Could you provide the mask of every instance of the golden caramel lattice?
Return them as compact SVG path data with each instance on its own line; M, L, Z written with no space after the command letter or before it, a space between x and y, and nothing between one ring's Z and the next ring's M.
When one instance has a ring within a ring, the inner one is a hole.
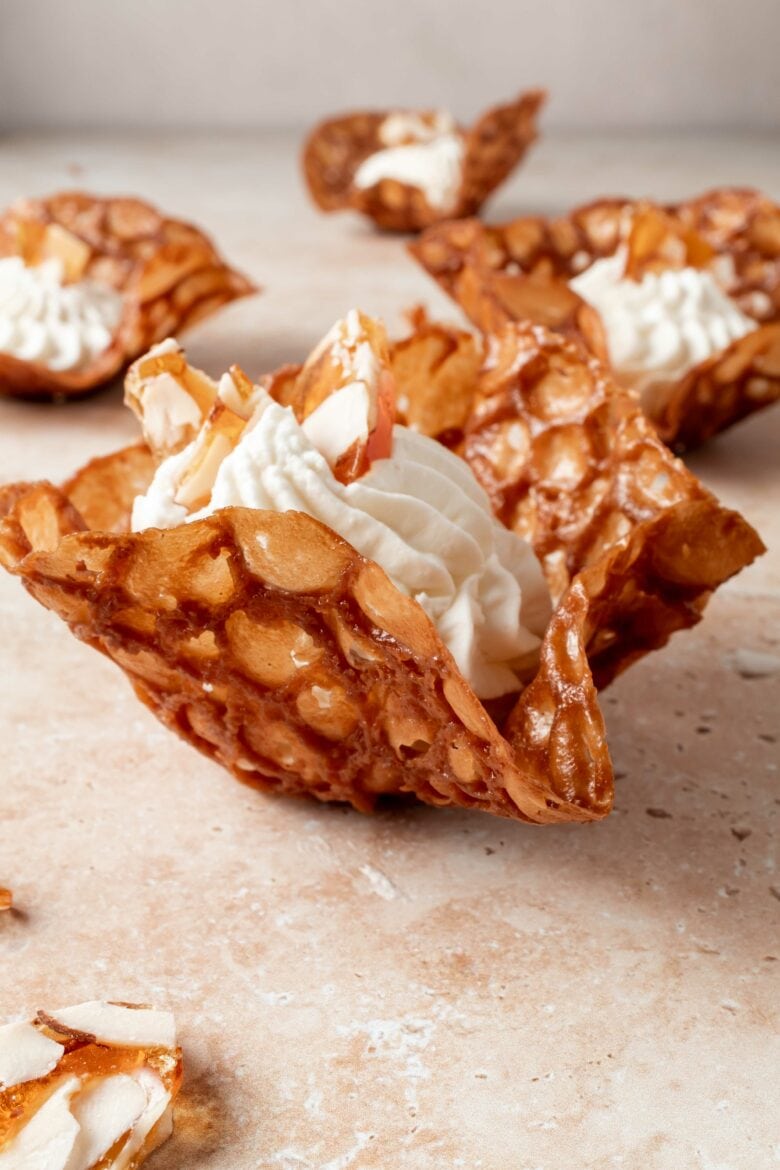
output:
M510 321L529 319L584 342L591 352L605 361L607 353L603 327L598 313L571 289L568 282L596 260L613 255L620 245L626 247L628 275L687 265L709 269L743 312L758 322L758 328L690 371L670 389L651 417L664 441L679 449L693 446L780 398L780 208L756 191L721 189L682 203L661 207L645 201L607 199L588 204L561 218L526 217L494 227L472 219L433 226L409 247L414 256L463 309L478 328L489 334Z
M425 390L426 411L417 415L414 426L441 439L454 397L467 415L462 427L446 434L488 493L497 517L532 544L543 566L554 600L565 605L566 593L578 579L589 599L587 651L597 685L603 686L639 656L665 643L674 631L697 623L712 590L763 551L761 540L739 514L721 507L680 460L673 457L640 411L635 396L618 386L598 360L585 357L580 346L539 326L512 324L480 342L464 331L428 322L423 313L416 313L412 335L392 347L391 360L401 352L404 360L395 367L399 401L414 394L417 379L406 372L426 367L433 333L442 348L447 337L453 369L462 372L464 381L454 393L450 377L431 364ZM475 347L479 357L476 375L470 369Z
M470 333L429 321L423 309L418 307L409 314L412 331L408 337L395 341L390 347L390 364L396 385L396 406L398 421L436 439L451 447L459 442L471 413L480 371L484 360L484 347L482 341Z
M306 515L233 508L176 528L123 534L122 492L110 487L106 529L88 532L89 496L122 479L122 466L134 468L136 488L152 469L135 448L94 463L74 479L82 504L50 484L12 486L0 494L0 559L41 603L61 615L75 633L122 666L140 697L165 724L248 783L266 791L344 801L366 810L382 795L412 794L427 803L470 807L536 822L594 819L607 813L612 800L612 773L594 679L603 683L676 630L698 621L710 591L763 550L757 535L738 514L722 509L660 442L631 395L615 386L593 358L538 326L511 326L489 345L418 318L413 336L393 347L399 400L414 396L420 369L432 372L423 406L413 416L434 434L459 432L461 450L489 492L498 516L535 544L558 603L544 638L537 674L508 711L506 701L482 704L467 685L423 609L331 530ZM301 373L289 368L267 383L295 403Z
M115 660L128 674L140 698L171 728L247 782L267 791L351 802L357 808L370 809L379 795L411 793L428 803L461 805L535 821L590 819L607 811L611 797L610 770L599 713L583 653L577 720L595 724L602 748L576 778L566 778L562 800L557 794L558 773L571 765L570 742L563 748L566 718L559 718L536 747L545 768L526 763L522 743L514 751L460 675L422 608L396 591L382 571L317 522L300 514L231 509L179 528L123 536L73 531L64 499L49 485L46 495L33 486L33 503L17 499L14 512L26 511L25 535L31 545L39 528L48 533L54 518L66 516L64 535L53 552L31 552L6 566L21 574L30 593L69 622L74 632ZM558 663L571 661L571 642L553 627L546 651L550 681L537 680L536 689L554 710Z
M488 355L460 450L491 497L496 514L513 530L530 540L542 562L554 597L566 604L567 590L577 582L589 599L586 646L596 684L602 686L642 654L664 644L675 630L696 624L712 591L764 550L755 532L739 514L724 508L665 447L639 409L635 398L617 386L596 358L584 359L580 347L535 325L513 325L488 342Z
M316 410L344 388L359 382L364 386L368 400L369 430L357 438L343 434L343 444L338 457L330 460L336 478L345 484L365 473L374 459L388 457L392 447L391 433L395 415L394 381L389 370L389 352L387 335L382 323L354 310L330 331L291 380L285 382L283 404L291 407L300 422L310 419ZM271 394L280 393L286 370L281 377L272 375L267 387Z
M313 130L304 147L303 170L310 193L317 206L325 212L352 209L372 219L380 228L405 232L418 231L445 218L475 214L489 196L517 166L537 136L536 118L546 96L543 90L530 90L510 102L491 108L469 129L457 128L463 143L462 183L454 205L446 210L432 206L421 188L387 177L367 188L358 187L353 180L361 163L385 147L379 133L387 118L398 111L361 112L326 120ZM433 124L435 116L430 110L412 115L424 124Z
M102 283L123 294L124 309L110 346L86 366L74 371L54 371L44 365L0 353L0 392L30 398L69 397L87 393L114 377L126 365L156 341L182 331L228 302L257 291L250 281L227 265L206 235L192 225L166 217L144 201L128 198L104 198L81 192L64 192L42 200L23 200L11 206L0 218L0 257L19 256L30 266L47 259L60 260L67 282L89 279Z
M110 532L127 532L133 500L146 489L153 475L155 461L146 444L137 444L107 456L95 458L76 472L63 486L63 491L88 529Z
M238 444L263 394L236 364L218 383L187 364L184 351L170 339L133 364L127 374L125 400L138 418L152 459L159 461L194 442L194 453L179 482L175 500L193 512L207 501L220 460ZM390 371L388 341L383 324L353 310L328 333L303 366L287 367L259 381L281 404L292 408L299 422L315 423L311 416L342 389L362 392L364 430L353 410L354 433L349 433L340 417L325 423L331 439L328 460L337 480L345 484L365 473L373 460L389 455L392 444L391 432L395 417L394 384Z
M13 905L13 894L11 890L5 887L0 887L0 911L3 911L11 909Z

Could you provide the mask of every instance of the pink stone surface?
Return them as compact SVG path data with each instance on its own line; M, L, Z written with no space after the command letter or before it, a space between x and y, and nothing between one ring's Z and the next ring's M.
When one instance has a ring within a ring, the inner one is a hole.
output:
M701 625L630 671L603 696L618 781L614 815L597 826L532 828L472 814L411 807L364 817L349 810L262 798L164 732L135 699L124 677L27 596L16 580L0 575L0 883L14 888L17 910L0 918L0 1006L8 1016L95 997L153 1002L175 1010L187 1067L176 1135L150 1164L160 1170L496 1170L761 1170L780 1163L776 1100L780 877L776 868L780 749L780 412L775 408L718 439L690 460L703 481L760 528L768 556L721 591ZM320 218L305 204L289 139L249 136L217 139L10 139L0 144L0 201L68 185L141 194L210 228L231 260L269 288L265 296L238 304L190 335L191 359L216 375L236 359L254 373L302 356L336 316L355 304L398 325L400 307L424 298L435 311L453 312L404 254L398 239L376 238L352 220ZM553 207L610 190L678 197L717 181L754 182L780 196L780 151L750 141L677 144L607 140L550 141L524 168L494 214ZM127 442L136 431L116 389L68 408L0 402L1 479L62 477L90 456ZM763 655L763 677L743 677L755 653Z

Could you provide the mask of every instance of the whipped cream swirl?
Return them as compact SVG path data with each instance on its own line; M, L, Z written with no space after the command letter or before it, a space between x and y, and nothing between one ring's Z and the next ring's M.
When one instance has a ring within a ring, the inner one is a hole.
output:
M21 257L13 256L0 259L0 351L26 361L37 362L57 372L82 370L110 346L123 311L123 297L109 286L88 280L68 284L64 282L62 265L56 260L47 260L37 266L26 266Z
M414 113L399 111L386 116L379 129L379 136L384 148L368 156L356 170L353 181L358 188L367 189L387 178L418 188L423 193L430 207L445 212L454 209L462 185L465 142L451 116L446 111L438 111L429 122Z
M651 414L661 409L673 385L697 365L721 351L758 326L720 287L711 272L691 267L647 273L638 281L625 277L625 252L622 248L613 256L598 260L570 282L570 287L597 310L604 325L611 364L618 380L639 392L644 409Z
M539 645L551 613L550 596L532 546L495 520L487 496L464 461L433 440L399 425L394 426L391 457L376 460L364 476L344 485L336 479L325 456L311 440L322 431L321 407L300 425L290 409L279 406L262 390L261 396L239 442L220 462L208 504L192 514L176 499L177 487L192 461L197 440L163 462L145 496L135 499L133 529L174 526L231 506L303 512L324 523L384 569L400 591L416 599L434 623L461 670L481 699L517 691L537 660ZM325 402L331 411L340 394Z

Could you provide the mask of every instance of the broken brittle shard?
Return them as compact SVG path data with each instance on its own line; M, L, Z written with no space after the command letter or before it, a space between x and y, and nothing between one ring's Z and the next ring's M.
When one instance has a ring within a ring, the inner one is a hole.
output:
M251 281L227 265L206 235L191 224L168 218L149 204L134 198L105 198L81 192L63 192L44 199L22 199L0 215L0 277L11 286L14 315L4 322L0 316L0 393L28 398L64 398L86 394L112 379L149 346L175 332L179 333L233 300L258 291Z
M12 891L4 887L0 887L0 911L9 910L13 905L13 896Z
M42 604L59 614L78 635L125 670L139 697L164 724L247 783L264 791L347 802L366 811L382 796L410 794L429 804L462 806L537 823L594 820L610 811L613 775L596 690L636 659L698 621L713 589L764 551L759 537L740 515L721 506L662 444L632 396L578 346L538 326L511 324L489 342L418 319L412 336L389 347L382 373L394 375L397 418L440 440L466 459L504 524L533 544L555 604L531 672L508 699L479 701L421 604L397 588L384 571L324 524L301 512L230 506L164 529L129 532L132 502L172 444L139 446L90 463L61 489L47 483L14 485L0 493L0 560ZM198 450L196 429L212 443L226 411L240 424L254 390L239 370L218 386L189 367L176 346L141 359L128 381L128 396L145 421L149 442L178 426L176 460ZM266 391L304 417L313 402L325 403L320 346L304 368L288 367L265 380ZM332 352L345 353L344 332L329 335ZM386 351L379 333L372 348L375 360Z
M498 226L467 219L434 226L409 246L412 254L456 301L479 329L491 333L514 319L536 321L581 342L598 357L611 361L617 378L639 390L645 410L665 442L680 451L694 446L780 398L780 207L756 191L725 188L670 206L623 199L600 199L559 218L525 217ZM642 366L655 347L662 368L654 370Z
M514 100L487 110L470 128L459 127L447 112L398 110L359 112L330 119L314 128L304 147L303 170L312 198L321 210L329 212L352 209L364 215L386 230L414 232L447 218L475 214L493 191L511 174L537 136L536 117L547 96L543 90L530 90Z
M172 1014L133 1004L94 1001L52 1012L39 1012L33 1020L0 1026L0 1170L136 1170L173 1132L173 1105L182 1079L182 1053L177 1046Z

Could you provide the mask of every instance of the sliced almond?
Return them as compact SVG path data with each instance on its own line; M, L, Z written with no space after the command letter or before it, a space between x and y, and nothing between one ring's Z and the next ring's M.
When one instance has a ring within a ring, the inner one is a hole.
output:
M302 428L312 443L331 465L335 464L341 455L355 443L368 441L371 410L371 401L368 387L362 382L354 382L324 400L303 422Z
M392 429L395 417L395 383L389 367L390 358L386 333L381 323L353 310L331 329L304 365L298 377L291 404L308 437L327 459L337 478L346 483L362 475L374 460L389 457L392 450Z
M78 1077L69 1077L59 1084L26 1124L0 1152L0 1170L68 1170L69 1160L79 1133L79 1126L71 1111L71 1100L82 1084Z
M0 1170L134 1170L171 1134L173 1101L180 1086L182 1069L181 1052L176 1048L172 1014L137 1005L94 1001L49 1014L40 1011L35 1023L12 1024L0 1030L0 1062L7 1079L0 1083ZM51 1038L52 1034L63 1038L63 1045Z
M124 1073L99 1079L89 1084L73 1098L71 1110L80 1130L67 1165L67 1170L91 1170L124 1135L129 1135L148 1105L147 1095L137 1079Z
M153 348L130 367L125 382L125 401L141 423L146 441L158 460L179 450L193 440L216 400L218 391L217 385L203 372L187 364L184 352L175 340L168 338Z
M627 219L626 234L626 276L639 280L645 272L690 266L703 268L709 264L715 255L714 249L695 231L661 208L649 203L638 203Z
M39 1018L45 1021L46 1026L61 1035L93 1040L103 1045L121 1047L151 1047L174 1048L176 1043L175 1026L172 1013L145 1007L134 1007L103 1001L92 1001L47 1014L40 1013Z
M194 511L208 503L221 464L237 445L246 425L245 420L220 401L213 408L193 445L192 456L178 484L174 499L176 503Z
M128 1170L138 1164L135 1160L139 1154L145 1157L159 1147L171 1135L173 1128L171 1095L159 1078L148 1069L140 1069L134 1078L144 1093L146 1104L143 1112L138 1119L127 1143L117 1155L110 1170Z
M172 1135L174 1130L173 1111L173 1103L169 1102L157 1121L150 1126L144 1147L144 1153L147 1157L166 1142ZM149 1118L145 1118L140 1124L147 1126ZM152 1111L150 1106L150 1116Z
M223 375L220 381L218 389L218 396L234 413L247 421L252 415L260 396L259 389L238 365L234 364L230 368L229 372Z
M41 1033L35 1026L28 1022L22 1022L0 1027L0 1090L7 1089L45 1076L53 1070L64 1053L63 1046Z
M44 230L40 254L42 259L56 259L61 263L66 281L74 282L83 278L91 256L91 249L84 241L58 224L50 222Z

